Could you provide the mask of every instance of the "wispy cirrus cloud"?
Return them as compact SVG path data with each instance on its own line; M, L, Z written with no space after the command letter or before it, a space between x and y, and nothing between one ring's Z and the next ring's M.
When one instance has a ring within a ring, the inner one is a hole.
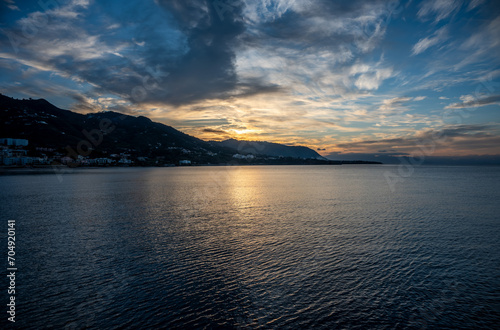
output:
M428 19L432 17L434 18L436 22L444 19L457 12L460 8L462 4L462 0L427 0L422 3L418 12L417 16L422 19Z
M19 11L20 11L19 7L17 6L13 0L3 0L7 5L7 6L10 10Z
M382 104L378 107L378 110L383 112L387 114L397 112L405 111L407 109L402 105L413 99L410 97L396 97L389 99L383 100Z
M498 60L497 54L500 49L500 41L498 37L500 34L500 12L499 15L494 19L485 23L481 24L477 32L474 33L464 41L460 47L461 50L472 51L472 53L455 65L455 69L460 69L469 64L488 60L493 57Z
M467 7L467 11L473 10L475 8L485 3L485 0L470 0L469 3Z
M401 96L388 99L384 99L378 108L378 112L379 111L387 115L390 114L401 113L406 111L409 109L407 105L411 101L415 101L417 102L426 99L426 96L420 96L412 97L404 96Z
M445 26L434 32L432 36L421 39L413 46L412 51L412 55L417 55L424 52L425 51L429 48L433 46L441 44L441 43L447 39L448 35L448 30L446 26Z

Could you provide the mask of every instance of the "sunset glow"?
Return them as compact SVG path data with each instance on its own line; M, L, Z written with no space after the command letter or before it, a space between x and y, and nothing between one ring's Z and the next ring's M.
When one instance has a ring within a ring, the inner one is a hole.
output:
M434 139L433 156L500 155L500 85L499 81L500 15L495 1L435 1L402 2L314 1L232 1L220 10L213 1L193 1L193 7L181 1L109 2L75 0L62 2L56 9L43 9L36 1L11 4L2 10L1 69L0 87L3 93L16 97L43 97L60 107L82 112L112 111L145 116L206 140L238 139L264 141L307 146L330 158L351 155L402 155L414 153L422 139ZM447 139L436 140L435 135L446 135ZM32 34L25 32L34 27Z

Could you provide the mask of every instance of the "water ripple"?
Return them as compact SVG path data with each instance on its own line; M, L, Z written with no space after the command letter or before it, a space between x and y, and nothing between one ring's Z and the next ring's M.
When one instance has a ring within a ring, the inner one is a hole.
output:
M495 329L500 323L500 227L498 212L500 169L450 168L422 168L393 194L389 190L382 175L387 167L278 167L129 169L113 173L104 171L68 176L60 183L50 176L36 177L37 186L28 185L35 176L1 177L2 214L17 221L19 236L19 325L23 328L127 328L200 328L316 328L391 329L414 328L474 328Z

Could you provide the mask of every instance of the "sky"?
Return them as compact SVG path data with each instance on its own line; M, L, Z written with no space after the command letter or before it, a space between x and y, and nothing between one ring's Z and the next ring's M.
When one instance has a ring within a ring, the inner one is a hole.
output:
M145 116L205 140L224 140L230 138L307 146L332 159L386 159L390 157L500 157L500 2L492 0L371 1L291 0L156 0L131 1L53 0L0 0L0 93L17 98L44 98L59 107L83 113L109 111Z

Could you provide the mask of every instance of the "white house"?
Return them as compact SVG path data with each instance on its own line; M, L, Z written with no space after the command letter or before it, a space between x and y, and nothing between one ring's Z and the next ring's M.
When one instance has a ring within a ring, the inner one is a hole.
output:
M255 157L255 156L251 154L245 155L239 154L235 154L231 157L238 159L254 159Z
M0 138L0 144L11 146L27 146L28 144L28 140L24 139L3 138Z

